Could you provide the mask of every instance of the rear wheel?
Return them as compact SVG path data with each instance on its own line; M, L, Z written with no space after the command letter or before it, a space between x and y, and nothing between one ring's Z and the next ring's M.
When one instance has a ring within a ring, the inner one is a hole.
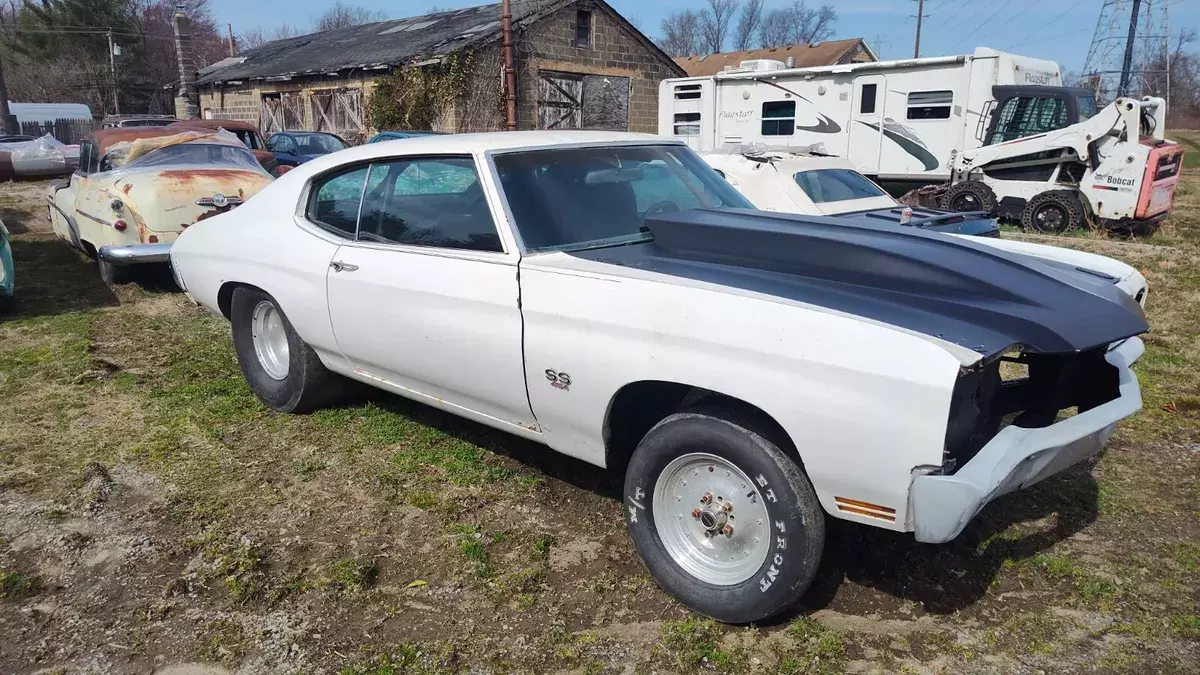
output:
M1078 198L1073 192L1062 190L1056 190L1040 193L1027 203L1022 212L1021 221L1023 228L1046 233L1060 233L1082 227L1085 222L1084 209Z
M636 547L659 585L689 607L726 623L747 623L766 619L790 608L813 581L824 546L824 516L811 485L797 463L749 423L719 409L704 409L670 415L649 431L632 456L625 480L626 521Z
M295 332L283 311L272 297L255 288L240 287L233 291L230 311L234 345L241 370L257 397L269 407L280 412L305 412L332 402L345 393L345 381L325 368L316 354Z
M982 211L994 215L997 207L997 199L993 190L984 183L976 181L964 181L953 185L942 195L941 208L948 211L959 212L977 212Z

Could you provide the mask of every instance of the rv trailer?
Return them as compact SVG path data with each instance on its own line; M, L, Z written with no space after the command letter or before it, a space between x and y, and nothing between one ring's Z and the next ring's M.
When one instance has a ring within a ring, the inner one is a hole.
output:
M697 151L757 143L773 146L811 146L820 142L828 153L850 159L861 173L890 184L924 185L949 180L957 154L988 144L991 112L1001 108L1007 98L1034 95L1058 100L1039 123L1050 128L1065 127L1086 118L1096 110L1091 93L1062 87L1058 64L980 47L968 55L789 69L780 61L757 60L712 76L669 79L660 84L659 135L681 138Z

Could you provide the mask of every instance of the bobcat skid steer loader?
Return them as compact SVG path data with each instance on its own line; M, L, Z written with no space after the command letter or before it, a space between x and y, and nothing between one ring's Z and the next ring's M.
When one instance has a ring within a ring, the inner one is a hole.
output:
M1161 98L1120 98L1090 116L1081 107L1092 99L1013 93L998 110L993 110L984 146L962 152L952 159L952 179L947 185L919 189L909 197L911 203L957 211L987 211L1000 218L1018 221L1026 229L1045 232L1061 232L1078 227L1093 226L1139 233L1151 233L1171 211L1183 160L1183 147L1164 139L1165 104ZM1062 119L1081 119L1077 124L1059 128Z

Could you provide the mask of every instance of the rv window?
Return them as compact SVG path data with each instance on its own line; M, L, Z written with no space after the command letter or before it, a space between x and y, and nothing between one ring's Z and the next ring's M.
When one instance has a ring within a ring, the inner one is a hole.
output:
M691 85L680 85L675 87L674 92L674 98L678 100L683 100L698 99L702 97L701 85L697 84L693 84Z
M762 111L762 136L787 136L794 135L795 129L795 111L796 105L794 101L763 102Z
M875 112L876 104L876 100L877 84L865 84L861 86L860 105L860 114L871 114Z
M935 119L948 119L951 115L951 106L953 102L953 92L948 90L938 91L909 92L907 103L907 119L912 120Z
M701 125L701 113L678 113L674 115L674 135L679 136L696 136L700 135Z

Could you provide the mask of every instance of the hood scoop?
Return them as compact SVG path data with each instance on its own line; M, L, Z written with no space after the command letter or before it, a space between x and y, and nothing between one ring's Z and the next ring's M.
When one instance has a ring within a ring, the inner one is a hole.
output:
M1065 353L1086 350L1143 333L1149 328L1141 307L1109 280L1084 272L939 233L870 223L869 219L819 217L748 210L699 209L656 216L645 221L655 240L645 247L639 266L767 293L865 317L938 337L987 355L1017 344L1041 353Z

